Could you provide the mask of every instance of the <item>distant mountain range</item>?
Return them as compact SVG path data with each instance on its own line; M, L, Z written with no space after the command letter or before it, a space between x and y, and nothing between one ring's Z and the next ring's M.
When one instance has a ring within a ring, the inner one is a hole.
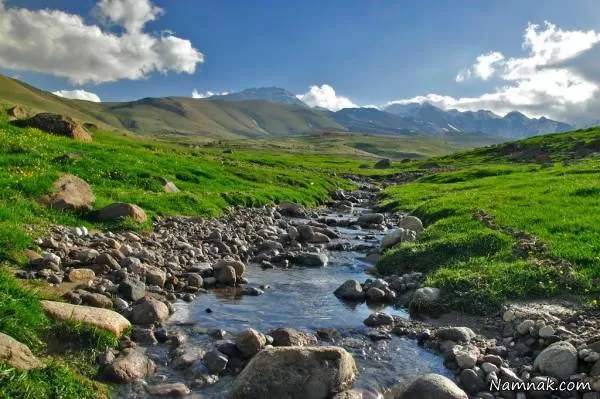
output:
M413 134L422 133L430 135L438 135L450 132L477 133L483 133L508 138L521 138L544 133L553 133L573 130L573 126L562 122L554 121L544 117L537 119L528 117L518 112L512 112L503 117L486 110L461 112L456 110L443 110L428 103L410 103L408 104L393 104L382 110L371 108L349 108L334 112L319 108L315 108L346 128L350 131L381 134ZM235 101L250 100L258 100L281 104L306 105L293 94L285 89L271 87L269 88L253 88L234 93L209 97L210 100L215 99Z
M429 104L416 104L392 105L383 110L372 108L349 108L334 112L309 107L290 92L279 88L259 88L202 99L183 97L147 98L135 101L112 103L96 103L59 97L16 80L0 75L0 105L21 105L33 112L45 111L68 115L83 122L93 123L105 128L129 130L141 134L173 135L222 139L282 136L329 132L349 132L404 136L412 135L442 136L451 140L497 142L544 133L550 133L572 130L570 125L545 118L531 119L515 111L501 117L488 111L462 112L454 110L446 111ZM473 138L481 135L481 140Z

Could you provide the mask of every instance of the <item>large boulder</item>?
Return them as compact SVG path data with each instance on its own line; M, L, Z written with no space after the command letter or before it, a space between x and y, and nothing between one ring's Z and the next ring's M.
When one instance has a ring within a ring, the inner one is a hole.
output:
M50 113L40 113L29 119L18 120L13 122L16 126L35 128L56 135L68 137L75 140L88 142L92 141L92 137L78 122L67 116Z
M361 301L365 299L365 294L359 281L357 280L347 280L339 287L333 292L335 296L341 299L353 301Z
M68 174L64 174L54 182L52 194L42 197L42 202L51 208L62 211L69 210L91 210L95 197L90 186L82 179L76 176Z
M1 360L18 369L25 370L31 370L43 367L42 363L34 356L28 347L6 334L0 333L0 360Z
M421 220L418 218L414 216L406 216L400 220L398 224L399 227L402 228L409 230L415 231L416 233L420 233L423 229L423 225Z
M578 359L578 354L576 348L568 342L564 341L560 341L552 344L543 350L536 358L534 362L534 368L538 370L544 375L550 376L562 380L566 380L577 371Z
M266 344L266 337L261 333L253 329L249 328L237 334L235 341L236 346L242 355L248 358L254 356L262 350Z
M357 221L358 224L362 226L367 226L375 224L381 224L384 222L385 218L383 214L379 213L365 213L361 215L360 215Z
M298 204L285 201L278 205L278 210L281 215L285 216L303 218L307 216L306 210L302 206Z
M140 222L145 222L147 218L146 214L143 209L138 206L134 204L124 203L113 203L98 211L97 215L97 219L101 221L106 221L119 220L123 218L128 217Z
M244 274L245 270L245 264L241 261L230 259L224 258L217 261L213 266L213 270L217 271L221 269L229 266L234 268L236 277L240 277Z
M328 258L326 254L322 253L303 252L294 256L293 260L295 264L311 267L319 267L326 266L328 262Z
M289 328L279 328L269 332L269 336L273 337L273 346L309 346L314 345L318 342L316 336L310 333L305 332L296 330Z
M156 366L153 361L141 353L132 348L126 348L120 353L118 358L108 365L104 372L105 376L110 380L119 383L128 383L140 380L152 374L156 371Z
M156 299L149 297L145 297L139 301L132 307L131 320L134 324L146 325L162 323L168 319L169 315L169 310L166 304Z
M382 251L392 247L399 243L403 241L412 241L416 240L416 232L414 231L403 228L398 228L385 236L380 244L380 248Z
M457 342L464 342L468 343L476 335L473 330L468 327L448 327L439 329L436 333L436 337L442 340L449 340Z
M375 162L374 168L377 169L386 169L390 167L391 165L391 161L388 159L381 159L381 160L376 163Z
M263 350L251 360L234 382L229 393L229 399L274 398L299 399L323 399L328 398L350 387L355 377L357 370L354 360L350 354L342 348L329 346L327 347L278 347Z
M83 323L92 325L96 327L110 332L118 336L124 331L131 327L130 322L124 317L118 313L111 310L86 306L74 305L66 303L43 300L41 301L44 311L52 318L60 320L72 320Z
M226 285L232 286L236 284L237 279L236 274L234 267L230 266L226 266L217 270L217 282L221 284Z
M402 392L396 395L394 399L468 399L468 395L463 391L451 380L441 375L433 374L428 374L415 380Z

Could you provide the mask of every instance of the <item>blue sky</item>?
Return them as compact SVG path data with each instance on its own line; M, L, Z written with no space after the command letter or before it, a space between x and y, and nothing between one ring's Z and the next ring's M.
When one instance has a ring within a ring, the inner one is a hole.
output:
M18 77L34 85L51 91L81 89L97 94L104 101L128 100L150 96L190 96L193 90L219 92L261 86L279 86L298 94L307 92L310 86L326 84L356 105L382 105L390 101L408 99L433 93L454 98L477 98L486 93L493 93L507 82L493 76L487 79L475 78L457 82L456 77L460 71L472 67L478 56L494 51L502 54L505 59L528 56L523 47L523 36L530 23L539 24L544 31L544 21L549 21L560 31L600 31L600 6L596 0L546 0L542 3L534 0L474 1L405 1L371 0L301 1L153 0L152 5L164 11L143 25L142 31L155 36L162 31L172 31L173 36L190 42L194 49L203 54L204 62L198 62L192 74L181 64L162 73L155 70L133 79L124 77L112 82L87 82L76 84L52 71L38 72L35 63L44 62L44 58L31 61L26 59L16 67L2 61L2 44L0 51L0 72ZM92 0L0 0L5 8L0 15L8 10L27 9L33 11L47 8L82 17L86 25L97 25L104 32L120 35L124 28L117 23L102 23L95 7L99 2ZM100 0L105 3L129 3L134 0ZM550 115L554 112L534 111L525 107L524 112ZM33 13L30 18L45 18ZM145 4L151 0L136 0Z

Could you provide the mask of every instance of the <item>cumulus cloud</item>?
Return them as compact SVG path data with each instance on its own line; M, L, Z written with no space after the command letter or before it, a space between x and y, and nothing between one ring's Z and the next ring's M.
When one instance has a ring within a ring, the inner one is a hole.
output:
M0 0L0 67L9 69L34 71L67 78L75 84L112 82L122 79L136 80L145 78L154 72L194 73L198 64L204 61L204 55L194 47L190 41L176 36L171 32L145 32L145 25L162 15L163 10L153 5L150 0L99 0L92 14L104 22L103 26L86 23L81 16L53 9L33 10L7 6ZM115 33L113 29L121 27L123 32Z
M346 108L355 108L359 107L346 97L337 95L333 87L326 84L320 86L316 85L311 86L307 92L303 94L297 95L297 98L304 102L306 104L312 107L319 107L328 109L332 111L337 111Z
M196 89L195 88L192 92L192 98L199 99L207 98L210 97L215 96L226 95L230 93L226 91L222 92L215 92L209 91L201 92Z
M77 90L65 90L55 91L51 94L70 99L84 100L94 102L101 102L100 98L97 94L83 90L79 89Z
M476 78L487 80L493 76L505 82L494 90L476 97L455 98L438 94L433 94L395 101L388 103L428 102L445 109L473 110L488 109L499 114L505 114L514 110L520 111L531 117L548 116L557 120L579 121L600 114L600 50L600 33L593 30L579 30L565 31L546 21L543 25L529 24L524 33L522 47L525 52L525 56L508 58L500 52L489 52L478 56L472 66L459 72L455 80L460 82L468 78Z

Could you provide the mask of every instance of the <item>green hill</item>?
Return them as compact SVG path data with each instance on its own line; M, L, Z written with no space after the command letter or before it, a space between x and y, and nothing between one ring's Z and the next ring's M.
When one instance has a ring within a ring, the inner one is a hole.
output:
M435 169L426 170L413 166L412 172L419 178L407 184L394 186L386 190L381 208L408 211L420 217L427 227L418 241L401 245L388 251L379 262L378 269L385 273L401 273L416 270L428 273L426 285L441 288L445 306L471 311L495 309L507 300L568 296L581 299L586 303L598 303L600 290L600 214L594 211L600 207L600 127L561 134L548 135L447 156L426 161Z

